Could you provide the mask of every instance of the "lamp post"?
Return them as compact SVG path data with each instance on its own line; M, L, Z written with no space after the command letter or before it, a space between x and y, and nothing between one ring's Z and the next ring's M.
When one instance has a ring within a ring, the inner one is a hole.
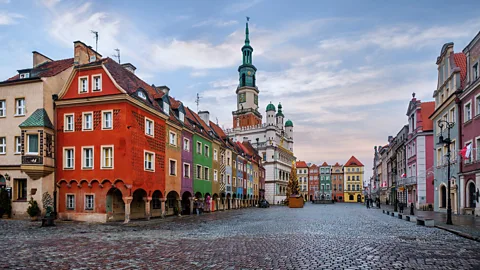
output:
M450 156L451 154L450 145L452 142L450 138L450 131L454 126L455 123L446 121L444 120L439 120L438 125L440 129L440 134L438 144L445 144L447 147L447 219L446 224L451 225L452 225L452 219L451 214L452 216L451 200L450 191L451 187L450 178ZM443 138L442 131L444 127L447 129L447 138L445 139Z

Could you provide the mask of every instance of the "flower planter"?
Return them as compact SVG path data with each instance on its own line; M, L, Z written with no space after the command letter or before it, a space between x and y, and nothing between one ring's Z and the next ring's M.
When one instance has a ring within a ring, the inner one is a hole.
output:
M299 196L301 197L292 196L294 197L290 197L288 203L289 208L303 208L304 206L304 201L303 197Z

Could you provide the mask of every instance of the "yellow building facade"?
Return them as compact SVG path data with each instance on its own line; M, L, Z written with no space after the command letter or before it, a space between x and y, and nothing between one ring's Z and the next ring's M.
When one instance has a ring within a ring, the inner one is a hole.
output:
M363 193L364 189L363 185L364 177L364 165L356 158L353 155L347 162L344 166L344 202L364 202L364 195Z

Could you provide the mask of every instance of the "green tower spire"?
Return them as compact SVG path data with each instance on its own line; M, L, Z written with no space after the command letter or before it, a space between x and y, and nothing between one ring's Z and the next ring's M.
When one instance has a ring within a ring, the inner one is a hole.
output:
M242 65L238 68L239 74L239 87L249 86L250 87L256 87L255 83L255 76L256 68L252 63L252 59L253 49L250 44L248 23L250 18L247 17L245 32L245 43L241 49L242 53L242 59L243 57Z

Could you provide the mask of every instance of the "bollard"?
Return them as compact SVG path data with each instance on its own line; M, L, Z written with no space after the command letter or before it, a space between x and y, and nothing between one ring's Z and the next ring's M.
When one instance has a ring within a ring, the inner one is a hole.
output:
M410 215L414 215L414 207L413 203L411 203L410 210Z

